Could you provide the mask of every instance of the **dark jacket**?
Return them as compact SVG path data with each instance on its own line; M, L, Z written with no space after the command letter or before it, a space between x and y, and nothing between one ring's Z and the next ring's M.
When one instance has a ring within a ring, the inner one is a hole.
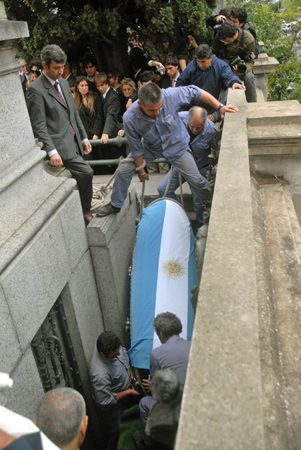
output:
M97 135L99 139L101 136L104 120L102 102L101 98L99 94L93 94L94 98L94 112L92 115L86 107L82 104L81 109L80 107L79 114L81 119L88 136L88 139L92 139L93 135Z
M102 101L103 103L103 107L104 125L102 133L104 134L108 134L110 138L117 136L118 128L117 124L119 116L120 108L120 104L119 95L115 92L113 88L109 88L109 89L105 97Z
M231 87L236 82L242 85L242 81L233 72L228 64L213 55L211 66L205 71L199 68L195 60L191 61L179 77L176 84L177 87L182 86L195 85L208 92L217 99L218 99L221 89ZM208 105L204 104L207 110Z

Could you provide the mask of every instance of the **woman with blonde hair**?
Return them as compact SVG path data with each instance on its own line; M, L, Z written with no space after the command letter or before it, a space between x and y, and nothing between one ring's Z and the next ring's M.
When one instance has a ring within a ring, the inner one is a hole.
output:
M29 72L28 79L26 83L26 90L27 90L30 84L34 81L40 76L40 72L37 70L33 70Z
M121 101L121 108L120 112L122 116L124 113L131 105L134 102L138 99L138 93L136 85L134 81L130 78L123 78L121 82L121 86L120 86L122 94L120 99Z

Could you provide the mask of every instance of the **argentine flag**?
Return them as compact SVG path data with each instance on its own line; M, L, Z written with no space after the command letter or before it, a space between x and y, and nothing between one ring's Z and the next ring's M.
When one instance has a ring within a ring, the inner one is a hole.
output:
M129 353L133 367L149 369L151 351L162 344L153 329L153 321L157 314L164 312L172 312L182 321L183 330L180 336L191 341L193 325L193 311L190 300L192 287L197 283L197 275L194 254L194 237L188 217L180 205L171 199L160 199L149 206L144 210L138 229L135 248L131 288L131 346Z

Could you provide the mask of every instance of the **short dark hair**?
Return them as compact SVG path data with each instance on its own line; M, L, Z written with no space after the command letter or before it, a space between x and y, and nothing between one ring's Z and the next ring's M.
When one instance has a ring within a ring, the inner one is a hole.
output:
M238 30L238 29L234 23L230 21L226 21L222 23L218 29L217 33L219 38L222 39L229 37L233 37L236 33Z
M65 63L67 60L67 56L63 50L57 45L53 44L50 44L45 46L42 50L41 55L41 60L43 63L44 61L48 68L52 62L50 61L54 61L58 63Z
M99 352L103 353L106 357L111 353L119 348L121 344L121 342L119 338L114 332L110 331L106 331L101 334L100 335L97 340L97 344L96 344L98 352Z
M152 81L150 82L155 82L156 80L156 76L154 72L155 71L149 70L142 72L139 77L139 81L142 83Z
M233 7L231 11L231 17L235 18L236 20L237 18L240 23L246 23L247 19L247 12L245 8L243 7Z
M212 53L212 49L206 44L202 44L198 46L195 52L195 58L199 59L203 59L205 58L209 59L211 57Z
M179 335L182 331L182 324L179 318L174 314L170 312L164 312L166 313L161 313L157 315L153 322L153 325L156 333L159 337L159 332L162 332L165 337L170 337L174 335Z
M97 62L93 55L86 55L83 61L83 65L84 67L88 65L90 62L93 66L97 67Z
M175 67L179 66L179 61L177 57L178 56L172 55L167 55L167 56L164 60L163 62L164 66L168 65L177 66Z
M38 426L40 429L53 443L59 447L65 446L70 442L78 435L81 422L86 414L86 408L84 399L80 393L73 389L64 387L62 388L54 389L46 393L39 404L36 417Z
M153 83L149 83L141 86L138 91L138 98L142 105L145 106L148 104L156 104L160 102L162 98L162 94L161 90L157 84Z
M228 18L229 20L231 15L231 9L232 9L229 5L229 7L222 8L219 12L218 15L222 15Z
M107 71L107 74L111 74L114 78L118 78L118 82L120 83L121 81L124 77L124 76L121 70L117 68L113 68L113 69Z

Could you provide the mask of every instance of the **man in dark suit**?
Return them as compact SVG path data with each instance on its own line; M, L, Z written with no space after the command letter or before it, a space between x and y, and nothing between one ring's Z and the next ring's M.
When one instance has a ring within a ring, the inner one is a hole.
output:
M119 96L110 85L110 81L106 73L102 72L95 75L95 84L102 98L103 108L104 126L102 132L101 138L102 143L107 144L108 139L116 137L119 128L118 125L118 119L120 111L120 101ZM125 155L125 146L119 147L115 145L108 144L102 147L102 159L115 159Z
M164 65L166 73L162 79L161 82L160 86L165 89L170 87L174 87L176 86L176 82L180 74L179 69L179 61L177 57L173 55L168 55L164 61Z
M42 49L41 59L44 70L39 78L28 87L27 94L27 103L34 134L43 144L52 165L59 168L63 165L68 169L77 182L86 225L92 220L92 214L90 210L93 191L92 184L93 170L83 158L83 154L89 154L92 148L76 108L68 82L62 78L66 55L58 45L47 45Z
M103 105L104 127L102 133L101 139L103 143L106 143L109 138L116 137L118 131L117 124L119 114L120 106L120 102L118 94L114 90L110 85L110 81L106 73L102 72L95 75L95 83L98 90L102 98Z

